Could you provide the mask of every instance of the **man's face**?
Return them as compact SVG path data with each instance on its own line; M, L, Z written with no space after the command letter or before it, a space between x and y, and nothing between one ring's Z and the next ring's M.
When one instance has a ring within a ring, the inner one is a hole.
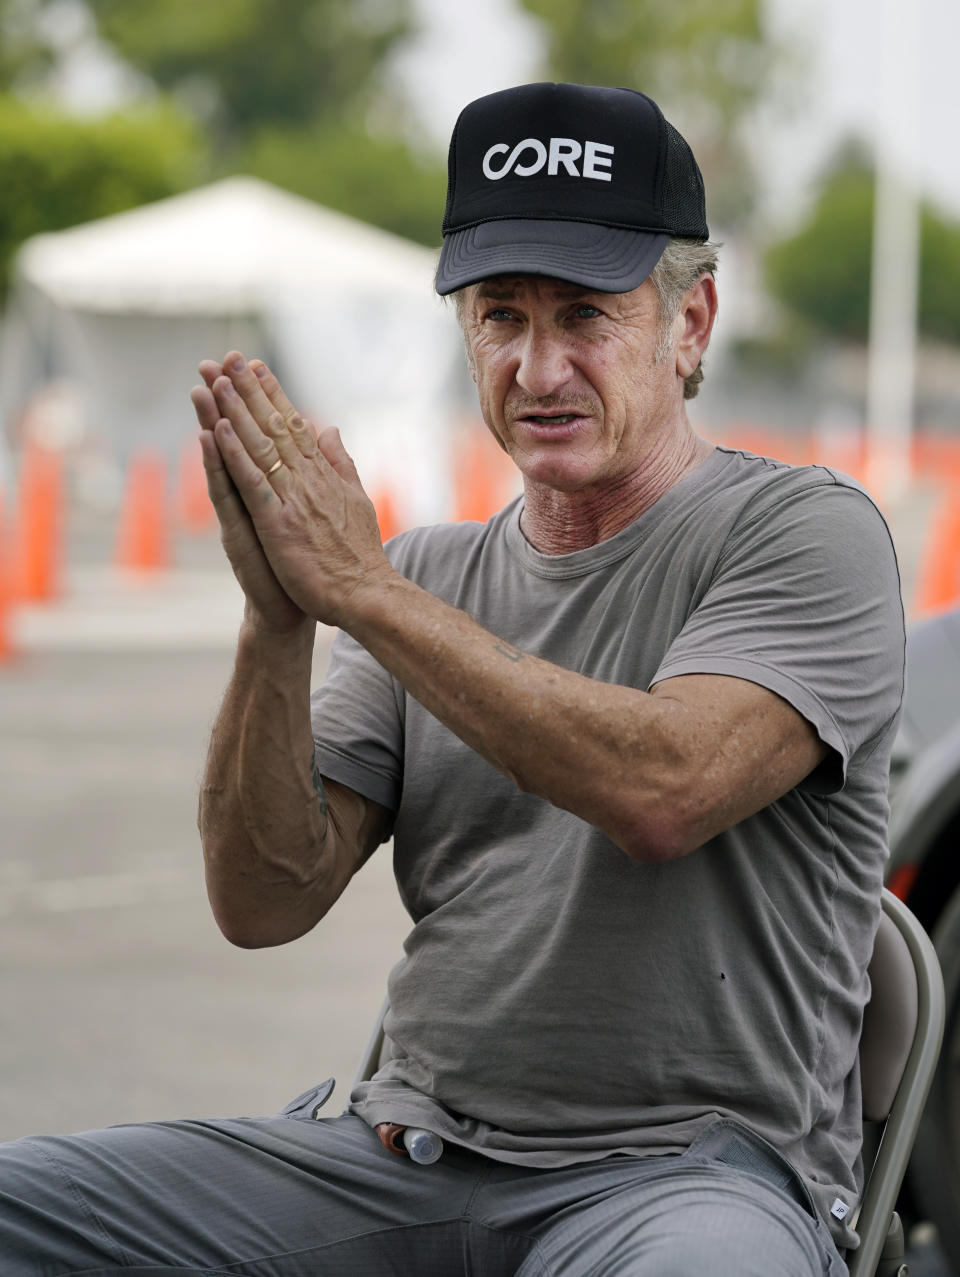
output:
M682 404L682 386L673 357L657 360L658 294L650 280L631 292L620 294L594 292L560 281L532 276L497 277L466 288L464 302L464 328L484 421L528 481L571 492L624 478L639 468L655 448Z

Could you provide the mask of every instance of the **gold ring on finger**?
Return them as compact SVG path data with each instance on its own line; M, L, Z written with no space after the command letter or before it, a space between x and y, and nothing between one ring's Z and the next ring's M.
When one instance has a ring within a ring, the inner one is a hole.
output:
M284 464L281 458L278 458L265 473L268 478L276 472Z

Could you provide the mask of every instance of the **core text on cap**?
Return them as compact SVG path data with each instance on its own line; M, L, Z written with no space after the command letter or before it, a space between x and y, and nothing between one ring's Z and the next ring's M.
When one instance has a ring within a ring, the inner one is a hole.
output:
M589 140L582 144L574 139L561 137L551 137L547 143L535 138L524 138L511 149L507 143L498 143L491 146L484 155L482 165L484 176L496 182L512 171L518 177L528 177L539 173L546 167L547 176L556 176L561 168L570 176L611 182L614 145ZM492 161L509 152L508 157L500 168L494 168ZM577 162L582 156L582 169L577 169ZM525 152L532 152L532 157L527 160Z

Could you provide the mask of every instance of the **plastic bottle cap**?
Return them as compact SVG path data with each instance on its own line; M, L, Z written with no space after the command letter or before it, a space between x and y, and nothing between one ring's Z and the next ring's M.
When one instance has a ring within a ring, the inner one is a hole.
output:
M441 1137L435 1133L421 1128L408 1127L403 1134L403 1142L411 1159L420 1164L431 1164L439 1159L443 1151L443 1143Z

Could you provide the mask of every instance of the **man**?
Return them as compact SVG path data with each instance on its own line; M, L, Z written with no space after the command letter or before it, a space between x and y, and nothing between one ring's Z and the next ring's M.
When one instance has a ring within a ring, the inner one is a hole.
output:
M691 430L684 399L695 393L717 306L700 173L687 145L648 98L629 90L543 84L510 89L468 105L454 131L438 291L454 293L485 423L521 471L524 495L488 523L413 530L382 550L372 507L335 430L314 434L263 363L236 354L201 365L205 385L194 392L205 464L227 554L247 597L234 674L213 733L199 811L210 899L223 933L241 946L283 944L316 925L378 845L392 835L399 888L414 924L390 982L389 1059L337 1118L315 1120L330 1087L313 1087L276 1118L125 1128L57 1141L31 1141L16 1155L28 1201L41 1200L49 1163L65 1176L56 1268L23 1263L9 1272L101 1272L120 1264L170 1271L269 1273L842 1274L859 1179L858 1037L885 855L886 771L902 686L903 621L890 536L871 501L855 484L824 468L797 469L706 443ZM308 699L315 621L340 627L326 684ZM394 1155L403 1127L438 1133L445 1151L430 1167Z

